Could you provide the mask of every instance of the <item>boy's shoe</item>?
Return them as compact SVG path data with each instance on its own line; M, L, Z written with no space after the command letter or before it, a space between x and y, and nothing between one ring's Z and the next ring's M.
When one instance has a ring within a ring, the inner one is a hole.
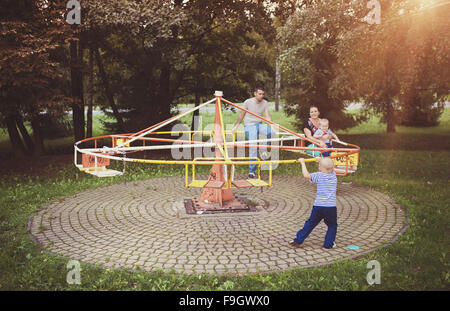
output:
M297 248L301 247L302 245L302 243L299 243L295 241L291 241L289 244L294 247Z
M325 249L331 249L336 247L336 243L333 243L332 247L331 248L327 248L323 247Z
M249 179L256 179L256 175L253 173L249 173L248 178Z

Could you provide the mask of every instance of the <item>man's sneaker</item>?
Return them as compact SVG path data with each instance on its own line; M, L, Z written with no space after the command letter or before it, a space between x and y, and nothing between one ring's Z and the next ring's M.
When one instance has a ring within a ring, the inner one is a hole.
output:
M260 153L260 156L262 160L267 160L270 156L269 152L265 151L264 151Z
M253 173L249 173L248 178L249 179L256 179L256 175Z
M291 241L289 244L294 247L297 248L301 247L302 243L299 243L295 241Z

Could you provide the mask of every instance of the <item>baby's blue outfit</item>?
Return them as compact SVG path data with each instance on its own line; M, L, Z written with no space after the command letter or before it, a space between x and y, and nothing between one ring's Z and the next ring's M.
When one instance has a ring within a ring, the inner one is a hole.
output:
M315 132L314 137L321 137L325 134L329 134L331 135L335 134L329 129L328 130L326 133L321 129L320 128ZM332 148L332 145L330 139L327 139L325 142L325 143L328 148ZM331 152L324 152L320 155L322 155L322 157L329 157L331 154Z

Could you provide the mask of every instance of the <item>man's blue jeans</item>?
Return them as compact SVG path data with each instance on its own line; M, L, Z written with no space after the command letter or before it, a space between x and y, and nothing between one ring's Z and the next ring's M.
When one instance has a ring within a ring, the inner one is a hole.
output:
M270 139L274 133L273 132L270 126L262 123L257 123L255 124L245 125L244 128L247 140L259 140L259 134L262 134L268 138L266 139ZM249 149L249 157L258 157L258 148L253 147ZM256 174L257 164L249 164L249 173ZM262 152L268 150L264 147L260 148ZM271 145L268 141L267 143L260 143L263 145ZM256 145L259 143L249 143L252 145Z
M332 248L336 237L337 229L337 207L327 207L313 206L311 214L309 218L305 223L304 227L298 232L296 237L294 241L301 244L309 235L312 231L320 222L323 219L328 228L325 238L325 241L323 247L326 248Z

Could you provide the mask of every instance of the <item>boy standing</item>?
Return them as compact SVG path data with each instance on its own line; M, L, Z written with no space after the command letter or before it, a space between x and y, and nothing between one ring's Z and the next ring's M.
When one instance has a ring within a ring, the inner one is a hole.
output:
M319 172L309 174L303 158L300 158L303 176L312 183L317 183L317 191L316 196L311 214L309 218L305 223L304 227L298 232L296 237L290 244L291 246L300 247L303 242L320 222L323 219L328 228L323 246L324 248L329 249L333 248L335 246L334 242L336 237L337 227L336 191L337 187L337 178L334 169L334 162L329 158L321 158L319 162Z

